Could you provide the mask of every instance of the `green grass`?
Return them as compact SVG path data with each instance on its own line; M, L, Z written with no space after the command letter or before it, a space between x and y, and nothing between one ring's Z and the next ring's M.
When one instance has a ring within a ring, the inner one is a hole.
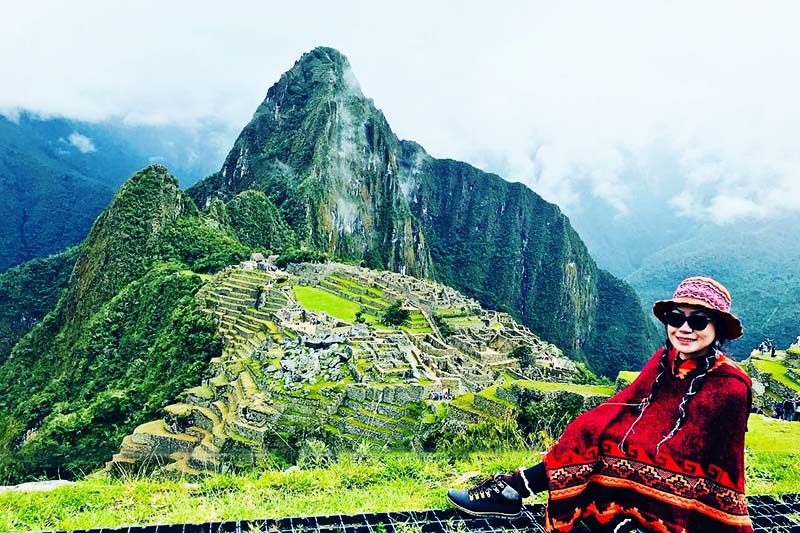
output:
M354 299L359 298L363 298L367 303L379 308L387 307L390 303L382 298L382 291L366 287L351 280L334 275L330 275L327 279L337 282L340 290L346 294L351 295Z
M106 528L130 524L191 523L226 520L255 520L259 518L323 514L375 512L446 507L445 490L453 485L455 479L466 472L479 471L481 477L500 470L511 470L531 459L531 452L521 451L498 454L476 454L462 460L452 461L444 457L411 453L386 453L359 461L353 456L340 456L339 461L324 469L305 469L289 473L275 470L257 471L237 476L220 474L200 479L139 479L115 480L104 476L84 481L46 493L0 492L0 531Z
M409 316L408 322L400 328L406 331L413 333L428 333L433 331L423 313L419 311L412 311Z
M466 393L455 398L450 402L454 405L474 411L473 403L474 399L474 393Z
M315 287L296 285L292 287L296 298L303 307L312 311L316 311L325 312L334 317L349 322L355 322L355 316L360 308L359 304L350 301L322 289Z
M786 376L787 367L782 363L778 361L772 361L763 359L751 358L754 365L758 370L769 373L775 380L795 391L800 392L800 384Z
M513 382L522 387L529 388L544 392L567 391L585 395L612 395L615 389L610 386L586 385L575 384L525 380L517 380Z
M433 332L431 328L427 326L413 327L405 326L401 326L400 330L406 331L410 333L428 333Z
M800 492L800 449L797 445L800 440L800 423L782 421L758 415L750 415L746 437L746 460L747 490L748 494Z
M480 391L478 395L500 404L510 409L516 410L518 407L517 405L497 396L496 390L497 392L498 385L494 385Z
M328 278L336 281L359 290L366 290L366 287L350 279L339 276L334 274L330 274Z
M466 328L471 326L478 327L484 323L478 318L471 315L466 317L452 318L444 318L445 322L454 327Z
M183 523L228 520L254 520L258 518L342 513L348 514L448 507L444 493L464 472L478 472L476 477L513 469L522 464L534 464L540 456L537 451L521 450L471 454L463 458L412 452L381 452L375 449L366 458L344 453L330 467L289 472L266 468L236 475L217 474L203 478L159 477L149 478L132 476L125 479L116 479L100 474L50 492L0 492L0 531L59 530L118 527L129 524ZM755 415L750 418L746 442L747 494L800 492L800 423L780 421ZM471 402L470 395L458 399Z
M636 371L620 371L617 377L620 378L629 383L632 383L639 376L640 372Z

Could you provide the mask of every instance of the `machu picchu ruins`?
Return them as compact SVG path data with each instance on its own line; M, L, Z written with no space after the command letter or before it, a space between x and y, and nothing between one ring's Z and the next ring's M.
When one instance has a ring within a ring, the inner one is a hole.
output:
M393 273L334 263L292 263L283 271L261 255L237 266L226 268L211 279L195 296L205 312L216 317L223 344L222 356L211 361L203 383L183 392L180 403L165 406L163 418L143 424L123 440L120 450L107 465L107 470L123 470L147 464L192 474L257 463L264 454L284 452L298 436L320 439L337 445L352 446L362 442L379 447L406 447L437 423L468 424L486 418L501 419L516 408L520 391L537 383L568 383L579 374L578 366L553 345L543 341L507 314L484 309L474 300L440 284ZM408 317L399 327L380 322L389 306L399 304ZM523 366L514 351L523 347L529 356ZM597 392L585 393L589 404Z

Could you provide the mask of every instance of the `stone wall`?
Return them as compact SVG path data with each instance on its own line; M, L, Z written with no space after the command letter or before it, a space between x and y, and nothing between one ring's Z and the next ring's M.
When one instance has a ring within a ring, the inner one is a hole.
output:
M515 412L515 408L503 404L480 395L476 394L474 397L473 404L476 408L489 414L497 418L504 419L511 415L513 416Z

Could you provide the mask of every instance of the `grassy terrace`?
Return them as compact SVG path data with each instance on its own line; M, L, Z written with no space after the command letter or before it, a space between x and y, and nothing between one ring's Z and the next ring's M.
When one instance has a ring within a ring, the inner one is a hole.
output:
M437 454L379 452L376 447L367 457L343 454L327 468L306 468L292 472L266 468L238 475L219 474L204 478L139 478L135 476L120 480L98 475L51 492L0 492L0 530L7 531L117 527L128 524L178 523L322 514L373 512L447 507L444 494L464 472L479 472L478 477L536 462L539 455L535 450L503 451L476 453L462 459ZM750 418L746 455L748 494L800 492L800 450L795 444L800 441L800 423L777 421L754 415Z
M800 384L786 376L787 367L782 361L762 359L753 357L752 361L755 367L759 370L770 374L777 381L795 391L800 392Z
M292 287L296 298L303 307L312 311L325 312L334 317L347 322L354 323L356 319L356 314L361 307L359 303L354 302L319 287L296 285ZM408 325L401 328L412 333L423 333L432 331L421 312L413 312ZM370 313L363 313L363 319L372 327L378 329L394 329L379 322L380 317ZM383 307L388 305L386 301L375 299Z
M404 330L413 333L428 333L432 331L432 329L422 313L418 311L414 311L410 314L408 323L400 328Z
M548 382L527 380L517 380L513 382L522 387L533 389L544 392L550 392L563 390L585 395L612 395L614 391L613 386L581 385L577 384Z
M478 395L500 404L510 409L515 410L518 406L502 398L498 397L496 392L499 385L494 385L484 389L479 392Z
M618 374L618 378L621 378L626 381L630 383L631 383L637 378L640 373L641 372L635 371L620 371Z
M334 317L349 322L355 322L355 316L360 308L359 304L355 303L325 290L315 287L296 285L292 287L296 298L302 306L312 311L325 312Z

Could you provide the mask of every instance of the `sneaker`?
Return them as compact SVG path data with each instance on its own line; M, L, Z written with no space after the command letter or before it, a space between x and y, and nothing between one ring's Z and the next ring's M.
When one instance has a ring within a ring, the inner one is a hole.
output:
M489 516L509 518L515 518L520 516L522 512L522 498L518 492L504 481L501 474L496 474L470 489L466 490L460 489L448 489L447 497L456 508L468 514L475 516Z

